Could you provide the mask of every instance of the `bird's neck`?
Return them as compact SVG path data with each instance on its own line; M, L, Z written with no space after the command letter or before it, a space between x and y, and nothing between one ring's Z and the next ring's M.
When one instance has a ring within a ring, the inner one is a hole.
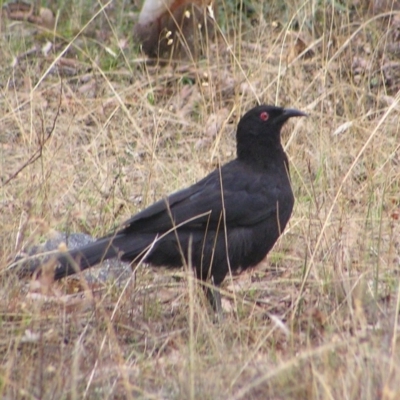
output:
M258 169L259 168L265 170L276 169L280 170L289 168L288 167L287 157L281 144L282 143L273 144L269 142L268 146L261 146L258 144L254 144L244 147L238 145L237 152L237 156L239 160Z

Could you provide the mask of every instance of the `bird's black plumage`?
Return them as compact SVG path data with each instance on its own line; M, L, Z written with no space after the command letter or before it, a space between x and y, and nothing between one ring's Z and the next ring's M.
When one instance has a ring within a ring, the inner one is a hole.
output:
M144 261L156 266L178 267L187 262L195 268L199 279L204 279L212 275L215 284L220 284L230 269L234 271L254 266L266 256L284 229L291 215L294 199L290 183L288 161L280 140L280 132L283 125L289 118L306 115L298 110L262 105L249 110L241 119L237 128L237 158L214 171L195 184L155 203L127 220L119 230L88 245L57 256L59 264L55 271L55 280L76 273L77 268L84 270L108 258L119 257L125 261L135 261L144 256Z

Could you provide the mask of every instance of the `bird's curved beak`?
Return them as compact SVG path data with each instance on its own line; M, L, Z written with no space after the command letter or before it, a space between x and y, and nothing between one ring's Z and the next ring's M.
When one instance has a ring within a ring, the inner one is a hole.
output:
M294 108L285 108L284 112L283 110L283 115L285 115L289 118L294 117L309 117L307 116L309 115L304 112L299 110L297 110Z
M286 121L288 119L292 117L302 117L302 116L306 117L309 115L299 110L295 109L287 108L289 109L284 109L284 111L280 118L282 121Z

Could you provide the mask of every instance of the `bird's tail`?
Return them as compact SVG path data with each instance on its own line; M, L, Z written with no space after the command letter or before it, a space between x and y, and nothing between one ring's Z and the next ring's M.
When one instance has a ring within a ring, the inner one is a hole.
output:
M57 256L58 265L54 272L54 279L58 280L78 272L89 268L105 260L117 257L125 253L130 242L125 234L116 234L118 235L105 237L83 247L60 253Z

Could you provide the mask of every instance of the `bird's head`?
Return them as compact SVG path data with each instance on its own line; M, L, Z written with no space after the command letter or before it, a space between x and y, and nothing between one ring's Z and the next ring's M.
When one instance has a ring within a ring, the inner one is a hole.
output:
M280 132L283 125L289 118L294 117L307 116L307 114L299 110L268 105L261 105L253 108L246 113L240 120L237 129L237 149L239 158L265 157L265 151L273 151L281 147L280 138Z
M237 131L238 135L246 135L244 136L253 135L265 135L279 133L284 124L289 118L294 117L307 116L307 114L299 110L267 105L261 105L255 107L250 110L240 119Z

